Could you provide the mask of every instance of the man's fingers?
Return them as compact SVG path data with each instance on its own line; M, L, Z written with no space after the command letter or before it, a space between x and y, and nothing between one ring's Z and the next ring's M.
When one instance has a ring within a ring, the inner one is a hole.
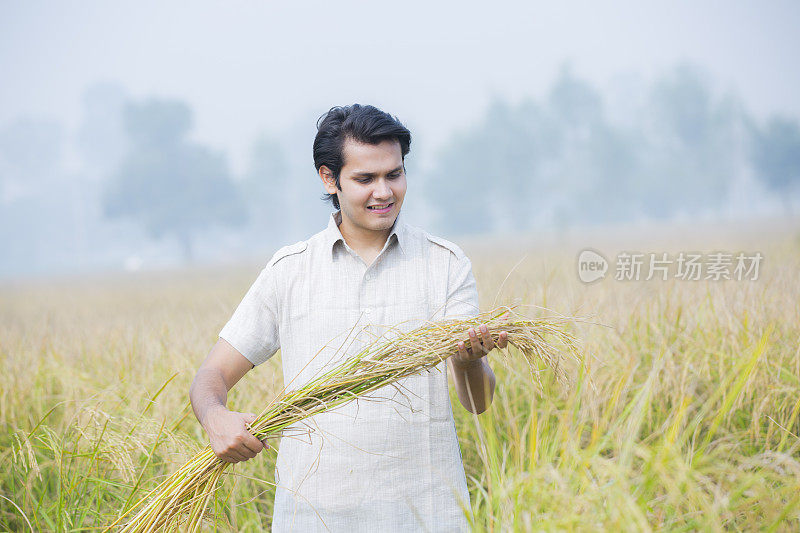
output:
M494 347L494 341L485 324L482 324L479 329L480 329L483 341L483 348L486 353L489 353Z
M457 345L458 355L463 358L467 356L468 355L466 350L465 343L462 341L458 341Z
M232 460L229 462L238 462L245 461L248 459L238 451L234 449L230 449L223 455Z
M260 453L263 449L262 442L258 439L251 433L247 432L242 441L243 446L255 454Z
M258 454L264 449L264 443L253 435L250 425L256 420L257 416L252 413L243 413L246 431L242 438L242 445L249 453Z
M473 358L477 358L485 354L474 329L475 328L469 328L468 332L472 351Z
M243 444L238 449L239 453L243 455L247 460L251 459L257 456L263 449L259 442L259 446L257 451L252 450L247 446Z
M508 336L507 332L503 331L499 335L497 346L502 349L506 348L508 343Z
M467 351L464 341L459 341L458 344L458 359L462 361L466 361L469 360L469 354Z

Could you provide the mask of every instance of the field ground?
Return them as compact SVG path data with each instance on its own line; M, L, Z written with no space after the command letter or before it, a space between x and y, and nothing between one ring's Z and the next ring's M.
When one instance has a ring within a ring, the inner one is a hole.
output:
M480 287L482 308L512 304L529 316L558 313L590 318L571 327L582 342L587 371L575 372L572 388L559 388L545 368L534 381L526 370L494 364L499 383L491 410L477 418L453 402L477 530L675 531L696 530L741 530L798 531L800 522L800 225L777 222L702 228L688 223L683 228L572 232L547 239L525 238L464 242ZM194 372L262 265L3 285L0 292L0 531L96 529L200 448L205 438L188 405L188 388ZM761 252L764 258L757 281L615 280L613 270L601 281L588 285L577 279L576 253L589 246L612 260L621 252ZM270 523L275 450L235 469L215 503L220 530L256 531ZM282 387L278 358L250 373L229 396L229 407L256 412Z

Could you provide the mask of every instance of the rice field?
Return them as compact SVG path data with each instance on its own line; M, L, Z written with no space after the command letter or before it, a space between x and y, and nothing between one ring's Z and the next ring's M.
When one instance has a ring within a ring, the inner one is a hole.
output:
M549 242L519 237L505 243L463 242L472 260L484 310L500 305L516 305L531 317L555 313L588 317L570 328L581 341L587 370L574 373L573 387L563 389L543 367L536 382L525 368L493 364L498 383L492 408L480 416L469 415L451 395L470 490L476 531L728 531L797 531L800 526L800 228L782 225L630 232L571 234ZM261 267L256 265L2 285L0 298L0 531L97 531L206 445L188 402L188 389L195 370ZM612 270L604 280L588 285L577 279L576 252L589 245L610 259L623 250L676 253L680 250L760 251L765 258L757 281L616 281ZM267 529L272 514L274 449L229 471L213 501L209 531L257 531ZM278 356L247 375L229 396L229 408L258 413L282 388Z

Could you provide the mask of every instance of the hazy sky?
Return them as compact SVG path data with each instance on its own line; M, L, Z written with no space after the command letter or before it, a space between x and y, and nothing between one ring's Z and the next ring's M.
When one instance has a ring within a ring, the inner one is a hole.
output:
M646 80L683 60L706 66L719 90L735 90L759 118L775 110L800 117L800 72L795 55L800 46L800 2L664 2L654 7L644 2L429 2L258 2L254 1L104 2L1 2L0 13L0 125L22 114L57 117L73 130L80 120L80 96L86 87L98 81L117 81L135 97L151 95L179 97L189 102L195 110L195 138L229 152L237 168L258 131L308 130L309 163L315 117L333 105L371 102L400 117L424 145L437 146L446 136L479 116L494 94L516 101L524 96L542 97L566 60L575 74L605 88L616 75L637 72Z

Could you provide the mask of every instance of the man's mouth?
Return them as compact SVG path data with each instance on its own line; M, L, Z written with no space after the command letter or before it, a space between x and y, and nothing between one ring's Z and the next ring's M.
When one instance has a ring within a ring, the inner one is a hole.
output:
M387 213L391 208L393 206L393 202L386 204L377 204L372 206L368 206L368 209L374 212L379 214L383 213Z

